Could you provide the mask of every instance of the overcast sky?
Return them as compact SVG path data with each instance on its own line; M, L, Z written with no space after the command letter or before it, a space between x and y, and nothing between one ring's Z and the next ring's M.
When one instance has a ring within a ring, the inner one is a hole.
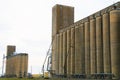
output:
M17 49L16 52L18 53L22 52L23 54L24 52L29 54L29 61L28 72L31 72L31 65L32 67L32 73L39 73L41 72L41 68L47 51L51 42L51 38L52 22L52 7L56 4L60 4L64 5L73 6L75 11L75 21L77 21L94 13L110 5L119 1L120 0L0 0L0 73L1 75L2 59L2 55L5 54L6 56L6 46L9 45L15 45Z

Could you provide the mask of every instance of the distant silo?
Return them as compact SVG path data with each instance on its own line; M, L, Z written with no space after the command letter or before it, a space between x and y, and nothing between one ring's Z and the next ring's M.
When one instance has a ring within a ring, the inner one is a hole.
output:
M14 52L16 52L16 46L10 45L7 46L7 58L6 58L6 75L11 74L10 72L14 72L10 70L13 70L13 68L10 67L14 65L11 65L11 63L13 64L13 62L12 59L9 59L14 54ZM9 60L8 59L9 59Z
M7 48L7 56L13 55L14 52L16 52L16 47L12 45L8 45Z
M6 77L27 77L28 69L28 54L24 53L19 53L18 55L15 51L15 46L10 46L8 47L7 45L7 52L8 56L7 54L6 67L6 75L5 73ZM12 55L9 55L9 51L10 53Z

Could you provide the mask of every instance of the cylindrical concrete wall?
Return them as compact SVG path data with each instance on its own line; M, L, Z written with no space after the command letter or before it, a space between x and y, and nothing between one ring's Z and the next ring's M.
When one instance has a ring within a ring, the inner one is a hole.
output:
M112 65L111 63L112 67L112 72L116 77L120 79L120 10L114 10L110 12L110 37L111 43L110 41L111 45L111 57Z
M71 28L71 75L75 74L75 29L73 28Z
M58 46L58 58L59 64L58 63L59 68L58 72L59 70L59 74L60 76L61 72L60 69L61 71L60 66L61 61L60 56L61 56L60 51L60 46L61 48L60 43L60 35L59 33L59 37Z
M102 16L101 18L100 13L97 13L99 14L95 14L97 15L96 18L96 51L97 65L97 73L103 73L104 72L103 59L103 35L102 31L103 33L102 28Z
M56 70L55 62L56 63L55 59L57 58L55 58L56 56L55 52L56 54L56 36L54 36L52 47L52 69L54 74Z
M56 41L56 62L55 66L56 64L56 70L55 72L58 76L59 72L59 46L60 36L61 35L57 34Z
M85 25L81 24L77 26L76 25L75 32L75 74L85 74L85 55L84 46L85 48L84 43L84 26Z
M86 74L90 74L90 26L88 25L90 25L89 21L86 21L84 25L85 25L85 72Z
M62 75L63 75L63 33L60 33L60 47L59 60L59 74Z
M109 13L105 13L105 15L104 13L102 17L103 29L103 53L104 67L104 73L111 73L111 58L110 45L110 24L109 20L110 22L109 17Z
M64 74L66 77L67 73L67 31L66 31L64 32L63 33L63 62ZM58 64L59 64L59 63L58 62Z
M81 63L80 58L81 54L80 56L80 27L79 26L75 26L75 74L80 74L81 73L80 68Z
M71 30L69 28L67 31L67 75L70 76L71 72Z
M91 65L91 74L93 74L97 72L96 65L96 22L93 15L92 17L91 15L90 20L90 51Z
M80 56L80 62L81 62L80 66L80 70L81 74L85 74L85 46L84 41L85 43L84 39L85 41L84 36L84 25L82 24L80 24L80 47L79 45L80 49L80 54L79 52Z

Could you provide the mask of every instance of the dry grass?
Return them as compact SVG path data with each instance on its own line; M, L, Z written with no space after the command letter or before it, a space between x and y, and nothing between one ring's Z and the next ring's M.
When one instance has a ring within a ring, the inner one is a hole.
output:
M35 78L31 79L27 78L0 78L0 80L42 80L44 79L39 79Z

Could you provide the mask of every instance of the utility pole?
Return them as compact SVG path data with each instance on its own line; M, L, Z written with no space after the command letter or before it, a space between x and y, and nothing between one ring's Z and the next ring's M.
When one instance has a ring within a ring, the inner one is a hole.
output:
M31 67L31 75L32 73L32 65Z
M5 55L3 53L3 58L2 69L2 77L4 74L4 61Z

